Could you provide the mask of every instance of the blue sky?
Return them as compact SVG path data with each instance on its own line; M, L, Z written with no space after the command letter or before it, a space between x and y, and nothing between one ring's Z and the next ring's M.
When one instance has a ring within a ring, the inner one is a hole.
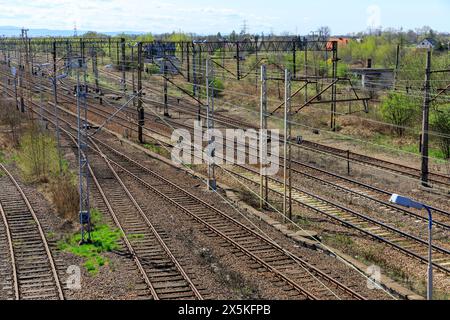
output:
M380 25L385 28L391 27L409 29L413 29L427 25L437 30L450 32L450 0L444 0L343 0L339 1L311 0L306 1L284 0L273 1L261 0L229 0L225 1L197 0L184 1L180 0L166 0L162 1L144 0L0 0L0 25L34 28L63 29L73 29L75 22L79 30L116 31L147 31L158 33L178 30L203 34L221 32L225 34L233 30L240 31L244 20L246 20L250 31L255 33L284 32L305 34L322 26L329 26L334 34L341 34L366 30L370 26L375 27Z

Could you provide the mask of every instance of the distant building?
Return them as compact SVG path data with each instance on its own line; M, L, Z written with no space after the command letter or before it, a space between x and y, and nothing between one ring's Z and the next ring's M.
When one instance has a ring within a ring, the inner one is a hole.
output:
M350 39L342 37L337 37L339 38L329 38L327 44L327 48L328 50L332 50L332 44L333 42L337 42L338 44L338 46L345 46L349 44L350 40Z
M438 42L435 40L431 38L425 38L427 39L423 39L417 46L418 49L433 49L437 47L438 46Z
M394 69L384 68L354 68L349 71L362 80L361 81L362 87L369 90L373 90L392 89L394 85Z

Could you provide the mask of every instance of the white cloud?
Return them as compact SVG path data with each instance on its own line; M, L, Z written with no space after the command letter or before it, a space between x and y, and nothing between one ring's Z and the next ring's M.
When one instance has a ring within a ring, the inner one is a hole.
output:
M163 32L182 29L182 30L200 33L211 32L213 27L217 31L229 30L230 28L239 29L245 18L255 25L269 25L279 19L272 17L263 17L251 13L247 14L228 7L226 5L202 6L180 1L149 1L127 0L98 0L94 1L84 0L34 0L30 1L18 0L13 2L0 0L0 25L15 25L35 28L72 29L75 21L79 30L118 31L122 30L131 31L142 31Z

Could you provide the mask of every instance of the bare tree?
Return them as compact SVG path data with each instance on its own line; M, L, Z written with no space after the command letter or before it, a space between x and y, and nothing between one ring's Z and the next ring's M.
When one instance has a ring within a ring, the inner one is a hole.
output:
M0 102L0 122L8 126L11 136L11 141L14 146L17 146L19 142L20 132L22 120L22 114L18 111L14 100L8 99L2 99Z

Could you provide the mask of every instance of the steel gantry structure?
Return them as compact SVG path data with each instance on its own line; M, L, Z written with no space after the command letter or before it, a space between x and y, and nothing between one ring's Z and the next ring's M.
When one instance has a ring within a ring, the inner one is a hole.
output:
M136 109L139 142L144 143L143 132L145 118L143 102L144 74L150 73L148 63L159 67L159 74L163 81L163 92L164 116L169 118L168 87L169 83L183 94L188 96L198 104L198 117L200 118L202 109L206 110L208 118L208 129L214 129L214 79L222 71L222 77L242 81L254 77L257 88L261 77L264 88L262 94L265 100L261 103L264 114L261 127L267 129L267 117L285 109L285 135L291 140L291 119L303 109L316 104L330 104L331 108L330 126L332 130L336 130L337 103L342 102L363 101L366 112L369 98L361 98L353 88L354 99L337 99L337 84L343 82L351 85L350 79L338 76L338 45L336 41L316 41L298 37L286 39L268 40L258 37L241 41L183 41L179 42L161 41L129 43L123 38L30 38L0 38L0 50L3 51L4 63L10 65L11 55L18 60L19 80L19 87L22 88L22 73L26 74L21 52L25 51L26 65L31 64L31 71L35 61L47 62L53 66L54 101L56 114L58 102L56 85L59 80L58 75L64 74L70 76L75 72L78 80L73 93L77 95L79 124L80 164L80 219L84 238L88 239L90 230L89 209L88 159L85 154L88 138L88 123L86 107L86 100L88 95L103 104L102 85L99 78L99 64L104 65L105 59L116 70L120 79L118 93L127 102L132 87L131 98ZM270 111L267 104L267 84L271 81L283 82L285 86L285 100L278 107ZM286 163L285 181L289 186L285 194L285 213L290 219L291 205L289 167ZM308 56L316 56L326 62L327 69L325 73L318 71L315 66L308 66ZM174 76L180 77L192 85L192 91L184 89L174 81ZM301 93L305 94L305 102L298 106L294 105L293 98ZM215 189L214 164L210 168L210 188ZM293 82L301 83L300 88L291 93L291 86ZM317 92L310 97L307 89L314 84ZM200 94L207 83L207 102ZM127 71L133 71L131 79L133 85L128 85ZM267 186L261 189L261 193L267 199ZM94 89L89 92L87 77ZM23 94L20 93L21 104L24 109ZM284 150L289 159L290 149ZM214 67L215 76L209 73ZM283 58L273 60L273 55ZM247 64L250 57L255 61ZM259 72L264 65L264 73ZM322 98L329 95L329 99ZM88 68L89 61L92 67ZM80 80L84 80L82 86Z

